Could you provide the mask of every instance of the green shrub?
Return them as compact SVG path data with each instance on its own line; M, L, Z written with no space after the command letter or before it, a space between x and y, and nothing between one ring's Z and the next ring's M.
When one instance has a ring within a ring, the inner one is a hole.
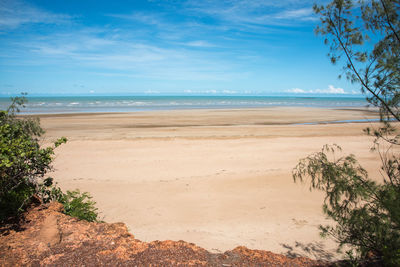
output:
M325 200L323 206L324 213L336 222L336 226L320 226L322 236L332 236L341 246L350 245L350 250L346 251L351 258L361 261L375 261L383 263L389 266L400 266L400 181L398 159L393 157L387 160L392 165L390 169L395 172L390 178L384 179L383 183L379 184L371 180L366 172L355 159L353 155L338 157L337 153L341 150L339 146L324 146L321 152L316 153L300 161L293 173L294 181L304 181L310 177L310 189L317 189L325 192Z
M23 104L25 101L19 98L14 98L10 108L6 111L0 111L0 220L10 216L16 215L23 210L30 202L31 197L36 193L38 185L38 180L44 177L45 173L51 169L50 165L54 151L54 147L41 148L39 144L38 139L43 132L39 125L38 120L32 119L20 119L16 117L15 112L19 110L18 106Z
M35 196L40 198L45 203L54 200L60 201L65 207L66 213L79 218L93 221L97 219L96 207L94 209L94 202L89 200L92 198L86 193L81 194L77 191L63 193L60 188L53 184L53 179L49 177L45 178L46 173L52 169L51 163L54 155L54 149L68 140L64 137L58 139L52 146L43 148L39 143L39 138L44 132L41 127L38 119L26 118L22 118L15 116L25 104L27 99L23 96L21 97L12 98L12 102L9 108L5 111L0 111L0 222L5 220L10 217L17 216L29 206Z
M73 191L66 191L68 192L57 199L57 200L64 205L65 214L75 217L79 219L89 221L89 222L98 221L98 216L97 209L95 206L95 202L91 200L92 198L87 192L81 193L78 189Z
M337 146L325 146L322 150L300 161L293 173L295 182L310 178L310 188L324 191L326 196L323 207L324 212L338 224L334 226L321 226L322 234L331 236L342 246L346 245L351 248L347 251L349 259L347 263L351 265L400 266L400 156L397 149L392 147L400 145L400 135L398 135L400 116L400 2L391 0L330 0L332 2L314 6L314 11L320 17L320 22L316 29L316 33L323 36L330 49L328 56L333 64L342 64L344 76L352 83L358 84L370 104L378 108L382 125L377 129L365 129L367 133L375 137L374 148L380 155L382 166L380 171L382 178L379 184L369 178L367 172L358 164L353 155L340 157L333 153L341 149Z

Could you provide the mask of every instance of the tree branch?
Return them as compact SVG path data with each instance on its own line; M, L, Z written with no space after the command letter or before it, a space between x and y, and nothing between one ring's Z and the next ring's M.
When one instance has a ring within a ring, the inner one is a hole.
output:
M373 96L377 98L385 108L396 120L400 122L400 117L391 110L391 109L383 99L365 84L365 83L356 69L351 58L347 49L343 43L340 37L340 35L336 26L331 17L329 15L329 19L332 26L333 24L334 34L343 50L346 56L353 71L364 88L368 91L373 94Z
M390 28L393 32L393 33L395 36L398 42L400 43L400 40L399 35L398 35L390 21L390 18L389 17L387 8L384 2L384 0L380 0L381 3L383 7L387 21Z

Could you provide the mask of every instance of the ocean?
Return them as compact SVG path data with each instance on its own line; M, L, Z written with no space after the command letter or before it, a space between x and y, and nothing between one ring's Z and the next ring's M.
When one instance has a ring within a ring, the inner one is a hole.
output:
M208 109L232 109L251 108L274 107L282 106L287 107L322 107L329 108L352 107L363 107L368 104L364 97L305 97L283 96L65 96L61 97L49 96L44 97L32 96L28 97L28 102L25 108L21 110L21 114L43 114L82 113L125 112L130 112L160 110ZM10 103L10 98L6 97L0 97L0 109L3 110L7 108Z

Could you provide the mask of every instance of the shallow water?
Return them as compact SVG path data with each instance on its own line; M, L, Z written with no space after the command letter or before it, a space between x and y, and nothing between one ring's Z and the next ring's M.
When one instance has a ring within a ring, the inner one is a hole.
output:
M367 105L365 98L361 97L292 97L286 96L282 97L272 96L67 96L63 97L30 97L25 109L21 110L23 114L69 113L88 113L111 112L128 112L158 110L206 109L222 109L272 107L280 106L287 107L323 107L328 108L351 107L363 107ZM10 102L10 99L4 97L0 99L0 109L6 109Z

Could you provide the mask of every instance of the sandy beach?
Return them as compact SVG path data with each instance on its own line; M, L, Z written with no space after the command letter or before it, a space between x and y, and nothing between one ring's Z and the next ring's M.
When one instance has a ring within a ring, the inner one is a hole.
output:
M318 225L330 223L322 213L323 194L319 192L310 192L308 184L294 183L291 174L299 159L320 150L324 144L339 144L346 154L353 153L372 176L378 176L379 156L369 151L372 144L371 138L363 134L362 129L374 123L326 123L334 121L374 119L378 117L374 112L357 109L280 108L264 108L243 110L202 110L156 111L130 113L41 115L41 123L46 132L43 144L65 135L69 142L57 149L53 176L63 189L78 189L91 193L104 220L108 222L125 222L135 237L144 241L161 240L183 240L195 243L213 252L220 252L241 245L254 249L268 250L280 253L294 253L316 258L339 257L333 255L336 244L329 240L324 240L319 237ZM308 254L303 247L313 248Z

